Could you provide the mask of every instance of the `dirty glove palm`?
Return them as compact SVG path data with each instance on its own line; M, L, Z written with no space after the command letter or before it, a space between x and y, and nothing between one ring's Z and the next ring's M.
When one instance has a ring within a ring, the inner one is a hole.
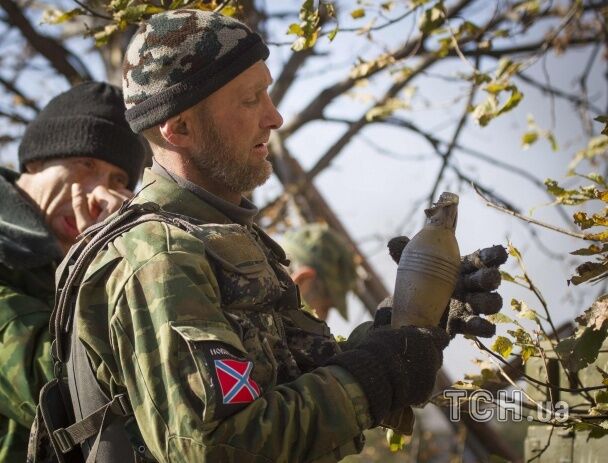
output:
M420 328L408 326L397 329L373 329L355 348L336 355L328 360L327 364L339 365L349 371L361 386L368 399L370 412L376 426L392 410L401 409L406 406L425 402L432 392L436 375L442 363L442 350L448 345L449 337L442 328Z
M498 267L506 261L508 254L503 246L498 245L479 250L462 258L460 274L456 288L440 324L452 337L459 333L483 337L492 337L495 333L496 326L479 315L496 313L502 308L502 297L495 291L501 283L501 277ZM398 264L404 248L410 240L402 236L391 239L388 244L389 252L393 260Z

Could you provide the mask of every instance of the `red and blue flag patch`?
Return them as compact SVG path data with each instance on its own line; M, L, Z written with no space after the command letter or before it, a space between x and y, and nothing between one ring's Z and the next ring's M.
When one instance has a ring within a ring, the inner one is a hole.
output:
M214 419L222 419L235 413L244 408L262 395L261 387L257 381L253 379L256 375L254 362L248 359L244 353L229 344L215 341L208 341L201 344L200 349L204 357L209 373L210 387L209 396L214 398L213 410L212 415Z
M250 377L253 367L253 362L230 359L223 359L221 360L214 360L215 370L219 382L222 395L222 401L224 405L249 403L260 397L260 389L257 383Z

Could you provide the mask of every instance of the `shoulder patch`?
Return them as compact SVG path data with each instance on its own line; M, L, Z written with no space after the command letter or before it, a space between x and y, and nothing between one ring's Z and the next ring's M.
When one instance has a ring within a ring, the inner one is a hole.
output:
M208 366L215 391L215 409L214 418L219 419L234 414L248 404L259 398L261 394L261 390L258 384L251 376L254 367L254 363L237 350L228 344L220 342L205 342L202 348Z

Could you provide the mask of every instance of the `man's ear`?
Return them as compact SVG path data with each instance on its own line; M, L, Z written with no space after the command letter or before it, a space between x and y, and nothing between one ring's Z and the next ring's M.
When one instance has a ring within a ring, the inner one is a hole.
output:
M35 160L29 162L25 165L25 169L26 173L30 174L34 174L38 173L43 170L44 166L44 161L42 160Z
M165 141L174 148L189 148L193 143L193 133L192 118L185 112L184 112L167 120L159 125L160 134Z
M313 268L308 266L301 266L293 273L290 275L295 283L300 286L306 282L313 282L317 275L317 271Z

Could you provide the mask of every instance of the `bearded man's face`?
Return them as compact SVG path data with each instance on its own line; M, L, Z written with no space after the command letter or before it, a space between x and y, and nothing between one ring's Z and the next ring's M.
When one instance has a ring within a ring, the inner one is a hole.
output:
M259 61L201 102L196 109L198 131L197 135L196 152L192 153L192 161L202 174L214 182L233 192L243 193L251 190L267 181L272 171L272 166L267 159L268 153L267 145L271 130L279 128L282 124L282 119L269 97L267 90L272 81L269 71L264 62Z

